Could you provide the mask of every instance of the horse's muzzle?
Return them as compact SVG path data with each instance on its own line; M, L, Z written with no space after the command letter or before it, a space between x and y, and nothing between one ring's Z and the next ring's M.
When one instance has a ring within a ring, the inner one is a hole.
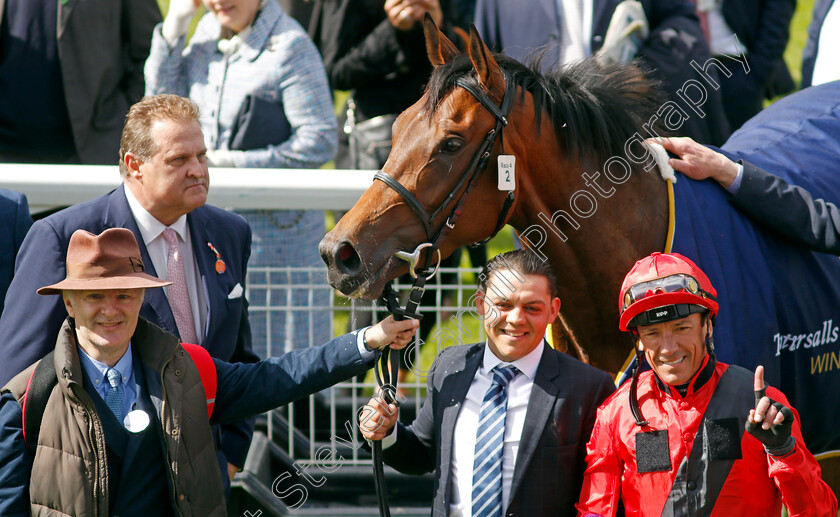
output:
M327 235L319 245L319 252L328 269L328 278L330 285L345 295L349 296L355 293L367 280L361 258L352 244L346 241L334 241Z

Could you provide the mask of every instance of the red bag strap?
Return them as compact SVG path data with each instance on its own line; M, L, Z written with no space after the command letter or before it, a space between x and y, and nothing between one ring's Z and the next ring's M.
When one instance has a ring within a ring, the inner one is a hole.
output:
M208 418L211 417L214 408L217 389L217 374L215 365L212 358L205 348L194 344L181 343L182 347L189 353L198 370L205 393L206 397L208 413Z

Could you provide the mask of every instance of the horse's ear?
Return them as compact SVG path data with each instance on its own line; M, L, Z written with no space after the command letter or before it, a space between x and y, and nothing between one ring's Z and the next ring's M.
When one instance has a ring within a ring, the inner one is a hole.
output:
M435 68L450 61L458 52L457 47L442 33L433 20L429 13L426 13L423 23L424 27L427 54L431 63Z
M476 71L480 82L488 91L498 93L503 93L505 89L505 82L504 75L500 67L492 55L490 50L480 37L474 24L471 24L470 30L469 47L469 55Z

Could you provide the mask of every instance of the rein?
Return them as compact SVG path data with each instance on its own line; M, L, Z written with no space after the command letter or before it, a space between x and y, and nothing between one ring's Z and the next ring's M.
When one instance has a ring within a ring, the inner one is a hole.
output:
M399 194L421 221L426 232L427 242L421 244L411 253L402 251L395 253L396 257L409 262L409 272L414 279L405 309L400 307L397 295L390 281L386 285L381 299L397 321L407 318L421 319L422 315L417 313L425 288L425 283L435 275L440 264L440 246L462 214L463 206L488 162L497 137L504 152L503 129L508 123L507 117L511 109L514 89L509 78L505 73L506 89L500 106L496 106L486 94L460 79L454 84L466 90L497 119L454 188L438 208L430 215L417 198L393 177L380 170L375 173L374 180L379 180ZM374 372L382 399L388 404L399 405L396 389L399 366L399 354L388 347L377 350ZM376 493L381 517L390 517L381 441L374 441L372 445L372 455ZM509 190L493 233L483 243L493 238L505 224L515 198L514 192ZM457 193L467 184L439 231L434 235L434 220L455 200ZM430 248L423 266L417 269L420 252L426 248ZM435 253L438 258L434 272L428 273Z

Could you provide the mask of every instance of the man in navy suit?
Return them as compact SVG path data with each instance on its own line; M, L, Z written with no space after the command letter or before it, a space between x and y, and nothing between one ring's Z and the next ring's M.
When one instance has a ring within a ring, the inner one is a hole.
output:
M17 253L26 234L33 222L29 212L27 200L24 194L6 189L0 189L0 240L0 313L2 313L6 293L13 276L13 267Z
M0 386L55 347L55 336L67 316L66 309L58 298L37 296L36 288L61 280L65 275L65 258L70 238L74 231L82 229L98 234L110 227L123 227L132 231L140 245L142 258L151 274L167 279L170 247L164 237L167 229L175 231L189 306L184 310L192 315L190 329L177 324L171 301L173 290L157 289L147 294L139 315L188 342L194 340L216 358L230 362L255 362L260 359L252 352L247 300L244 296L247 263L251 247L251 231L245 220L239 215L205 204L209 185L208 169L197 107L187 99L172 95L161 95L146 98L134 105L127 116L120 145L120 167L123 185L103 196L61 211L34 224L21 247L8 297L15 302L6 305L0 324ZM244 463L253 430L253 419L248 419L214 429L221 464L227 471L226 482ZM176 312L186 304L175 304Z
M435 473L433 515L513 516L573 516L582 483L586 448L599 405L615 390L609 375L549 347L544 340L546 326L556 318L560 307L555 277L549 265L528 250L518 250L499 255L487 263L481 274L476 307L488 337L486 343L448 347L439 354L428 377L426 402L410 427L397 422L397 409L374 397L360 416L360 426L366 439L383 441L383 460L392 467L407 474ZM512 372L503 388L505 402L487 410L497 400L500 370ZM497 422L497 429L484 429L488 422Z

